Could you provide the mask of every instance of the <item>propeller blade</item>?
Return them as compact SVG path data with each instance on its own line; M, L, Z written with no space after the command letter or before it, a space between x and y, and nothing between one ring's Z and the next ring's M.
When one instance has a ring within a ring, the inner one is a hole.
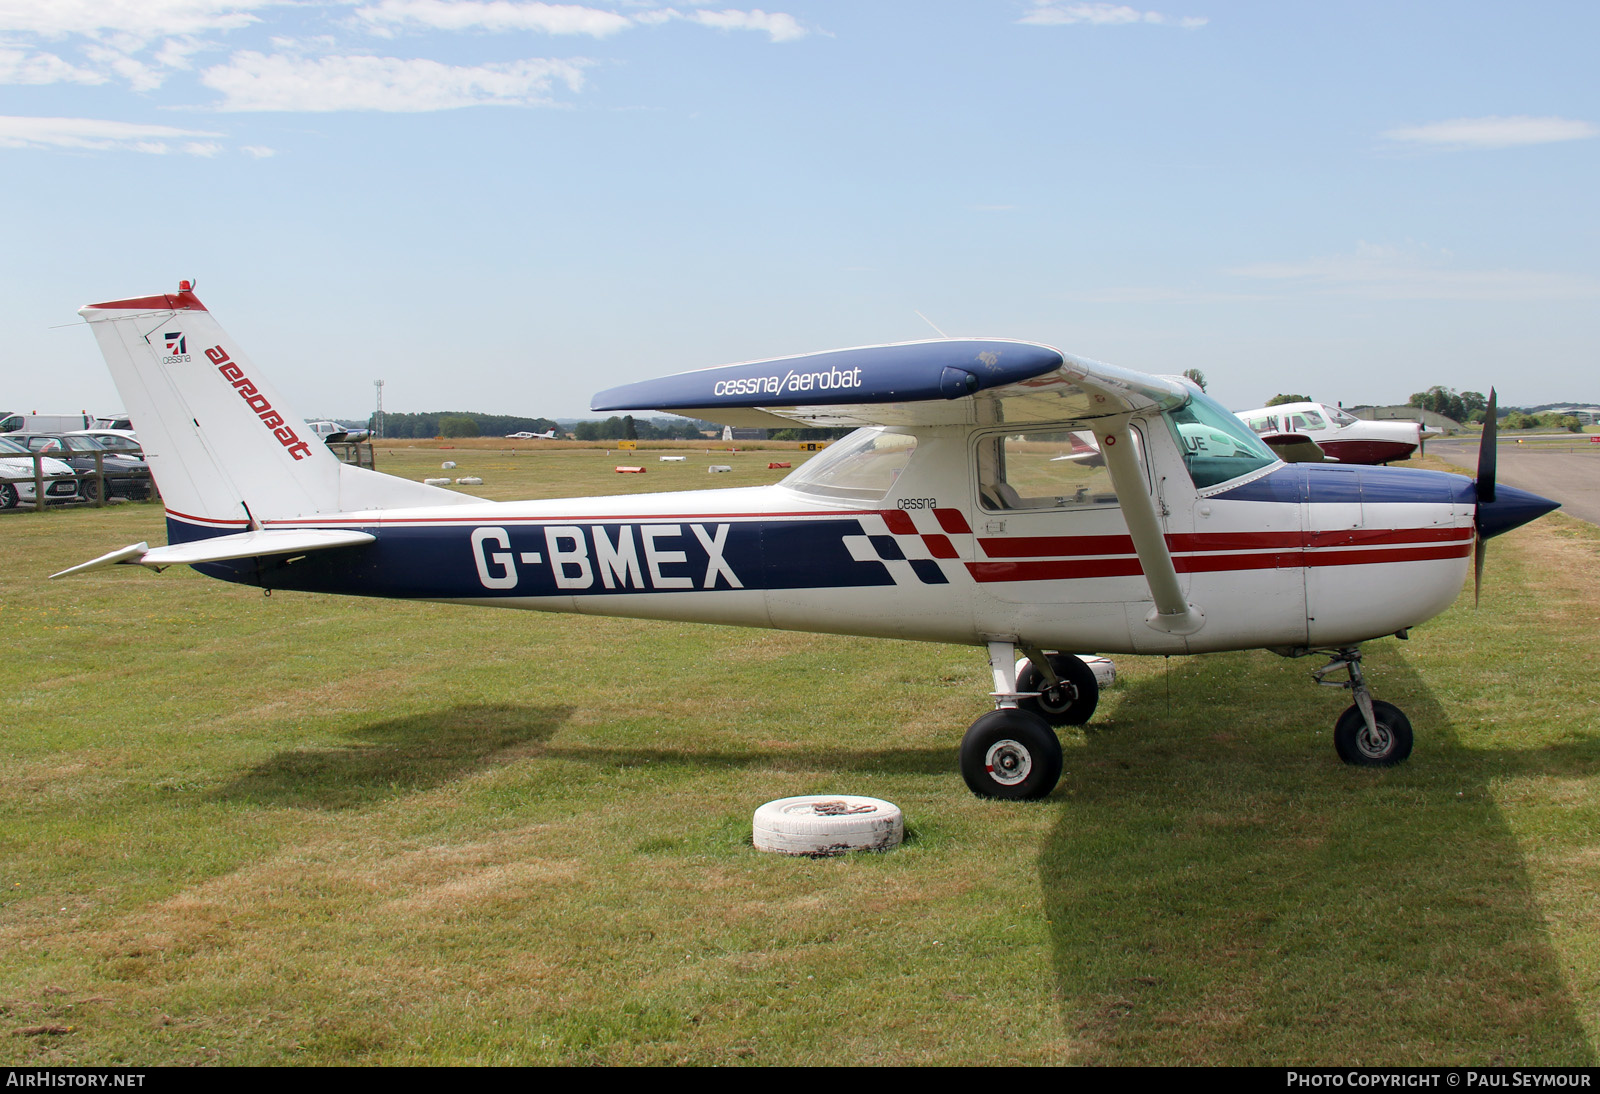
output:
M1497 411L1495 391L1492 387L1488 400L1481 438L1476 480L1478 502L1491 504L1495 499L1495 487L1497 452Z
M1486 554L1487 538L1485 534L1483 506L1495 502L1495 483L1497 456L1497 402L1495 389L1491 387L1481 436L1477 472L1475 481L1476 501L1474 512L1474 523L1476 534L1474 550L1474 608L1478 606Z

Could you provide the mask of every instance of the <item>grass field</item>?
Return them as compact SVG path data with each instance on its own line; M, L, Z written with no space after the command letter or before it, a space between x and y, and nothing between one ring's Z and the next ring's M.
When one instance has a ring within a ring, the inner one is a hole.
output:
M1600 1029L1600 637L1600 532L1556 515L1494 541L1481 610L1464 599L1408 641L1369 645L1369 680L1418 727L1416 755L1394 771L1347 769L1334 758L1330 726L1348 697L1308 681L1312 664L1263 653L1119 661L1090 731L1065 733L1066 774L1048 801L1008 805L972 798L956 772L955 747L991 685L977 649L259 592L176 571L123 568L46 583L47 573L139 539L164 543L159 506L124 506L0 519L8 649L0 792L0 1020L9 1064L561 1063L1484 1063L1594 1064ZM614 453L379 450L379 468L419 479L450 457L493 498L768 483L770 452L724 453L616 476ZM813 862L763 855L749 847L750 812L767 799L815 791L868 794L896 801L908 816L908 843L890 853Z

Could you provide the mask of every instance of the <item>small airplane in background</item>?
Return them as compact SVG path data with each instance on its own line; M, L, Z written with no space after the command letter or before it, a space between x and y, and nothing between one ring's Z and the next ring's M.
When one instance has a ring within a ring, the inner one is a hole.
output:
M1240 412L1236 415L1271 446L1281 451L1303 438L1312 442L1324 454L1323 458L1349 464L1379 465L1406 459L1420 446L1423 430L1421 423L1394 420L1380 421L1357 418L1340 408L1312 402L1295 402ZM1303 461L1315 462L1318 457L1313 453L1301 457Z
M1169 655L1264 648L1288 657L1327 654L1316 680L1351 690L1355 702L1335 722L1335 747L1345 763L1389 766L1409 756L1414 734L1403 712L1371 696L1361 673L1361 642L1406 633L1453 603L1470 568L1480 578L1486 541L1557 507L1553 501L1496 484L1492 411L1475 480L1435 471L1284 462L1238 419L1186 380L1127 371L1022 340L953 338L865 347L718 367L609 389L593 399L594 411L657 410L744 426L860 427L769 487L495 503L346 465L300 435L286 401L183 283L176 292L83 307L131 414L167 506L168 546L135 543L53 576L119 564L188 565L219 579L258 587L972 644L988 651L995 706L967 729L958 758L967 785L980 796L1033 800L1055 788L1064 758L1053 726L1087 722L1099 697L1094 672L1070 650ZM176 330L196 352L171 355Z
M516 432L512 434L506 435L506 439L551 439L555 438L557 430L553 429L542 433L531 432L527 431Z
M306 426L311 432L326 443L356 442L366 440L370 435L370 431L364 428L352 428L333 421L322 420L318 421L307 421Z

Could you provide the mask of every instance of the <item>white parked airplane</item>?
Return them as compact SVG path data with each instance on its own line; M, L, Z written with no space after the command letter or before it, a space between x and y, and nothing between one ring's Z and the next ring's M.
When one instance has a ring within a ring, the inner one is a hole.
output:
M1422 427L1418 422L1369 420L1357 418L1340 408L1312 402L1296 402L1238 412L1237 416L1274 448L1290 439L1302 436L1315 443L1328 458L1341 463L1375 465L1408 458L1421 444Z
M516 432L512 434L506 435L506 439L553 439L556 435L556 429L551 430L541 433L526 431Z
M1098 699L1094 673L1068 650L1164 655L1264 647L1290 657L1321 651L1331 657L1316 678L1344 669L1355 701L1337 720L1334 743L1346 763L1392 765L1410 754L1413 731L1398 708L1372 698L1360 671L1360 642L1407 631L1449 607L1486 539L1547 513L1556 503L1493 483L1492 429L1476 482L1443 472L1282 462L1231 414L1184 380L1133 373L1024 341L951 339L866 347L708 369L602 391L594 411L661 410L743 426L861 426L773 486L498 504L357 468L302 437L284 400L184 284L178 292L83 307L140 434L167 507L168 546L133 544L54 576L115 564L190 565L213 577L260 587L928 640L987 647L995 709L974 721L959 750L962 775L978 795L1041 798L1057 784L1063 755L1052 725L1085 722ZM1091 435L1102 459L1059 460L1086 447L1074 433Z

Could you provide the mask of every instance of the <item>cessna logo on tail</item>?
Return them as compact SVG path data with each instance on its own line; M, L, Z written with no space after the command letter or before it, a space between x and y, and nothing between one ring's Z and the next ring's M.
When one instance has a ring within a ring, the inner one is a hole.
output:
M205 351L206 356L231 383L250 408L272 432L274 436L289 452L296 461L310 456L310 448L272 407L267 399L230 359L228 354L219 345Z
M162 336L165 342L166 354L163 359L162 364L168 364L190 361L186 346L186 337L184 333L180 332L164 332Z

